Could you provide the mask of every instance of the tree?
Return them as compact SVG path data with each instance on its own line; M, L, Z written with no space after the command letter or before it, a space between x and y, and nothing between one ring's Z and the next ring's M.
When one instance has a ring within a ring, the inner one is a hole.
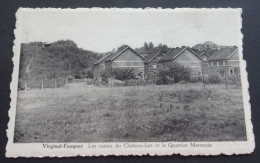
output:
M118 47L117 51L120 51L126 48L127 45L123 45L125 44L121 45L122 46Z
M149 47L146 41L144 44L144 50L147 51L149 50Z
M111 52L114 53L116 52L115 48L113 48Z
M149 50L153 50L154 48L154 46L152 42L150 42L148 48Z

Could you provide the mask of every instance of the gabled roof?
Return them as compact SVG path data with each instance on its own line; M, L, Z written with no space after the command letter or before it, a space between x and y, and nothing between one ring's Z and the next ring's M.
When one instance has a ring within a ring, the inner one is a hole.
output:
M208 54L207 54L204 52L203 51L200 55L200 57L204 55L208 57L209 57Z
M110 51L109 53L108 53L104 55L99 59L98 58L98 62L97 60L94 64L95 65L100 63L112 54Z
M156 57L159 55L163 55L162 54L161 52L156 52L158 53L152 53L145 57L145 63L149 63L150 62Z
M197 55L201 57L202 55L206 55L208 58L208 54L207 54L203 51L201 51L195 48L189 48L192 49L195 53L199 54Z
M208 61L221 60L225 60L230 58L238 49L238 48L234 46L234 47L223 48L214 52L213 53L208 59Z
M114 53L113 53L106 58L105 61L105 62L108 61L112 61L116 58L121 54L127 50L129 49L130 50L136 54L137 55L144 60L144 58L133 49L127 45L126 44L125 48L118 50Z
M200 56L192 49L188 47L183 47L179 48L180 47L176 48L170 50L164 55L160 61L171 61L175 59L176 58L186 50L189 50L191 52L197 57L202 60Z

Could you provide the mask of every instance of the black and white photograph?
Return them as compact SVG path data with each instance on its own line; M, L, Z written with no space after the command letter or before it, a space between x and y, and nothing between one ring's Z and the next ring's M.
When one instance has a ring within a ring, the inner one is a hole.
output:
M243 58L242 28L241 9L104 9L100 8L86 9L40 9L20 8L16 14L17 21L15 33L14 56L14 69L11 87L11 109L9 113L10 119L8 133L7 156L32 156L37 157L47 156L108 155L151 154L166 155L174 153L179 153L185 155L196 155L246 153L252 152L254 148L254 138L250 118L251 114L249 100L246 64ZM28 151L23 153L18 150Z

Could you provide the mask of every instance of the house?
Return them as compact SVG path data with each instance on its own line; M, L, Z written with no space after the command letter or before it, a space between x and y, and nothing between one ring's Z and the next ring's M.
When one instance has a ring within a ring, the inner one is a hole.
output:
M112 53L110 52L105 54L104 54L98 61L94 63L93 68L93 73L94 79L99 79L100 77L100 73L105 70L105 61Z
M152 53L146 56L145 59L144 64L145 62L145 79L154 80L156 79L158 65L160 60L163 56L164 55L160 52L155 52L157 53Z
M204 65L208 68L209 72L211 70L217 70L217 71L221 69L229 75L234 75L236 69L239 70L239 57L238 48L235 46L231 47L221 48L221 49L214 52L207 60L208 65Z
M96 63L94 63L93 71L94 75L94 79L100 79L100 73L105 70L107 69L116 68L132 68L138 77L144 79L145 68L144 63L144 58L133 49L130 47L126 45L122 46L114 53L111 52L106 55L98 60Z
M178 48L180 47L172 49L169 51L161 58L160 63L171 62L177 62L183 65L183 66L191 68L191 75L201 75L202 71L202 63L201 65L202 58L192 49L188 47L182 46L184 47Z

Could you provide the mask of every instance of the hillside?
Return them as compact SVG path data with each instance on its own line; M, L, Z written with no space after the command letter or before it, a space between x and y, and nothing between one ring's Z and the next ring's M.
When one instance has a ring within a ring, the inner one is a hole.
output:
M90 73L87 71L92 68L93 63L103 55L101 54L85 50L78 48L76 44L72 41L68 40L64 41L62 40L49 44L45 44L41 42L35 42L21 45L20 71L19 76L21 82L28 81L28 82L32 81L45 80L59 79L61 78L65 79L67 75L71 75L76 78L80 78L89 77Z

